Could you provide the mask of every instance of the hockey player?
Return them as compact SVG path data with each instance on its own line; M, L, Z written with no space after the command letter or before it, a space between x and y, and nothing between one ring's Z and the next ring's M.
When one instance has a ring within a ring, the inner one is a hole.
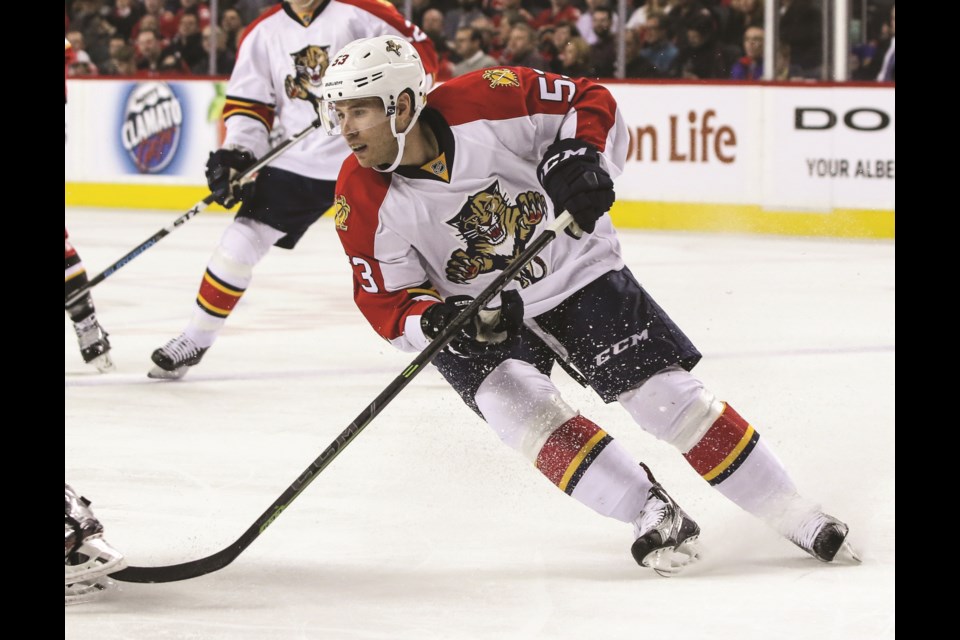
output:
M90 501L76 493L70 485L65 482L65 603L70 604L83 602L95 597L109 587L110 583L107 576L126 567L125 557L103 539L103 526L90 509Z
M89 291L65 309L73 324L78 339L81 355L85 363L92 364L101 372L111 371L114 367L110 353L110 345L107 334L96 319L94 303ZM68 232L65 227L65 301L87 284L88 278L82 260L70 241ZM75 56L69 41L65 37L65 73Z
M269 139L305 129L319 117L319 87L332 53L356 38L387 34L410 41L423 58L427 74L436 71L436 54L429 39L388 3L378 0L288 0L269 10L246 28L239 47L236 65L229 81L224 115L227 132L222 148L210 154L206 170L207 182L218 203L230 209L240 200L244 204L223 234L202 277L192 315L183 333L152 353L155 366L148 375L155 378L179 378L200 361L251 282L255 266L273 246L292 250L303 234L332 204L337 171L349 152L342 141L321 135L311 136L260 171L255 181L242 189L231 184L234 175L253 165L270 147Z
M764 520L817 560L832 562L846 545L848 527L804 498L757 430L690 372L702 355L638 282L623 261L617 236L606 213L615 200L613 178L623 170L628 134L613 96L599 84L524 68L489 68L457 77L426 95L423 69L416 51L399 38L377 37L352 43L335 55L324 79L324 116L328 132L341 134L352 150L337 179L335 218L338 234L352 268L355 302L374 329L398 349L422 351L458 313L464 301L475 297L530 244L559 211L569 210L583 235L561 234L521 271L496 308L483 311L433 361L446 380L504 442L531 460L552 483L594 511L633 525L632 555L638 563L668 576L696 559L699 527L608 432L565 402L549 376L557 358L576 368L605 402L619 402L643 429L676 447L697 473L733 502Z
M114 366L110 352L111 347L107 334L97 320L94 304L91 295L87 292L65 310L73 323L78 340L81 355L85 363L93 365L102 373L112 371ZM65 300L68 299L89 281L81 258L70 242L68 233L65 227Z

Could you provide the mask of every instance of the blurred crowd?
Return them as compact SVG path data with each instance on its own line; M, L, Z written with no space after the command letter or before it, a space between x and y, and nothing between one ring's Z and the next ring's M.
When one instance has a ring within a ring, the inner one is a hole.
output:
M625 25L614 0L392 0L434 43L441 59L440 81L483 67L502 65L526 66L571 76L598 77L759 80L764 76L764 0L627 0ZM242 30L278 0L218 0L214 17L209 3L198 0L65 0L65 33L78 57L68 70L70 76L230 75L234 62ZM779 80L817 80L823 78L823 0L780 0L778 53L773 76ZM856 41L851 37L850 80L895 81L894 37L895 28L893 0L860 0L856 3L868 17ZM619 69L619 39L624 39L623 69Z

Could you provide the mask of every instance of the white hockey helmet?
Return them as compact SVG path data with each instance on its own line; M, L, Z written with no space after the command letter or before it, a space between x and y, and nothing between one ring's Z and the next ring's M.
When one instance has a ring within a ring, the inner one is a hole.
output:
M403 37L386 35L357 40L347 45L331 57L331 62L324 74L321 96L325 104L321 110L325 126L331 135L339 135L339 126L334 109L335 101L375 97L381 99L395 136L406 134L417 120L426 102L427 80L422 62L416 49ZM397 132L395 125L396 106L400 95L407 90L411 91L414 113L410 124L404 132Z

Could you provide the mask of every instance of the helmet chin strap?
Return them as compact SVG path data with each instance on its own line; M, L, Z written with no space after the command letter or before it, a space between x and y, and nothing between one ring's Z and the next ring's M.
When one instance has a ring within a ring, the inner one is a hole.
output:
M406 129L402 132L397 132L396 127L396 113L390 116L391 131L398 144L398 151L396 157L390 166L386 168L374 167L375 171L386 173L393 172L399 165L402 159L405 146L405 138L416 122L419 116L419 112L415 113Z

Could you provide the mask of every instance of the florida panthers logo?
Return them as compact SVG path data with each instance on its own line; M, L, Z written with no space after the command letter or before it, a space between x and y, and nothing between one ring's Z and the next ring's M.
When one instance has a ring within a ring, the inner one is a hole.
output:
M328 48L315 45L309 45L291 55L293 60L296 72L295 76L288 75L285 79L285 90L289 98L309 101L319 116L320 98L313 93L311 89L319 89L322 85L322 77L329 65Z
M453 283L464 284L482 274L506 268L522 253L545 214L547 209L544 195L535 191L525 191L518 196L515 204L511 204L500 188L498 180L487 188L468 197L467 201L456 216L447 221L466 243L466 249L456 249L446 264L446 276ZM546 276L546 265L541 258L535 258L517 276L521 286L526 287Z
M401 56L401 48L399 44L392 40L388 40L386 43L386 48L387 52L392 53L398 56Z

